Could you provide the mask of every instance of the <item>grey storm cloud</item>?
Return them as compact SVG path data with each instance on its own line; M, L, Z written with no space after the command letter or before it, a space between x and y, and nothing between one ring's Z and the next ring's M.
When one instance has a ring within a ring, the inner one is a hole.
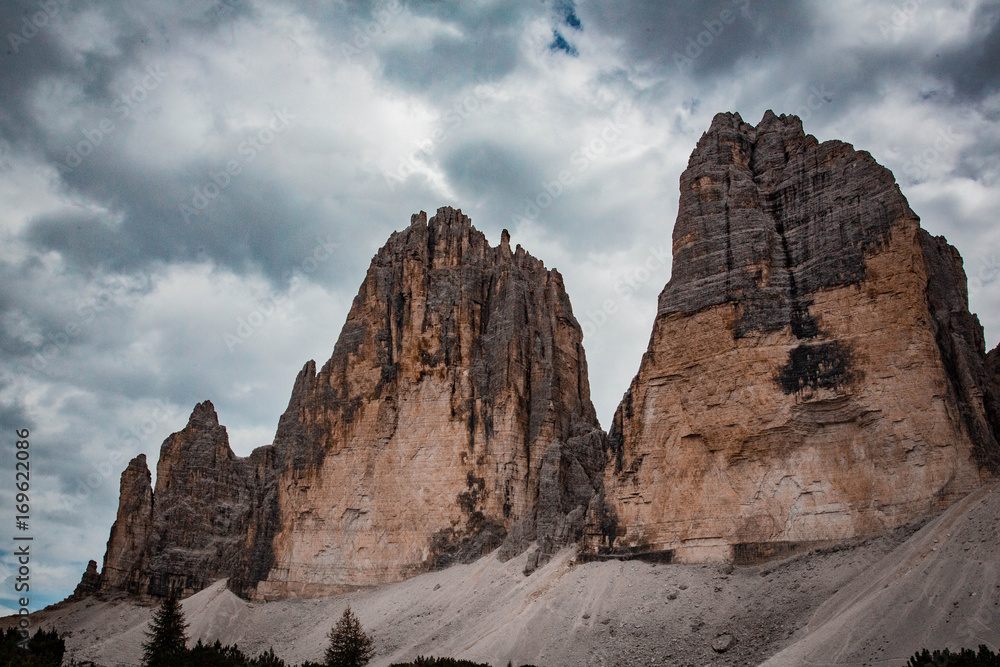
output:
M240 273L262 269L274 282L287 282L289 273L327 231L330 211L298 205L287 184L272 177L265 169L254 171L247 165L212 199L214 173L224 175L226 161L242 159L246 132L227 138L232 148L221 158L194 155L170 170L136 164L121 158L143 129L137 127L136 114L125 116L134 103L111 88L114 79L130 74L138 86L148 80L145 107L158 105L149 72L162 72L162 61L169 59L171 40L190 31L202 38L224 33L230 23L255 17L253 2L218 0L208 6L166 15L150 3L61 4L52 21L6 57L0 83L12 94L3 96L0 125L14 152L34 154L62 168L62 181L67 189L107 205L108 214L51 214L33 221L20 237L41 251L59 250L77 270L137 271L152 265L209 258ZM413 13L462 26L461 38L437 37L426 52L416 53L395 47L381 49L380 60L386 80L411 90L431 90L437 86L452 93L469 84L500 79L517 64L516 38L531 4L504 4L481 10L462 3L412 3ZM80 85L84 96L74 105L84 118L69 130L39 122L30 94L43 82L59 78ZM329 31L332 54L384 12L386 2L321 6L317 3L302 3ZM97 8L112 22L107 36L116 53L74 58L60 38L61 23L82 15L88 8ZM38 3L5 4L0 25L16 27L38 11ZM322 267L327 274L345 265L359 265L352 254ZM348 253L349 244L340 244L338 253Z
M929 69L954 85L955 94L964 99L977 100L1000 91L1000 2L988 2L980 5L974 13L972 19L971 39L966 43L952 47L940 54L936 54L935 62Z
M442 161L456 187L470 196L477 192L491 191L501 200L516 201L536 190L544 175L535 156L509 144L501 144L487 140L460 145L442 157Z
M775 52L787 52L808 39L812 33L810 3L787 0L758 1L752 0L724 0L707 3L692 3L679 0L635 4L590 2L581 5L580 12L584 22L607 34L621 38L634 61L662 74L690 73L695 76L709 76L729 71L742 59L753 59Z
M411 92L426 95L450 95L470 84L498 81L515 69L519 61L518 38L526 22L537 10L536 3L519 1L486 5L478 3L439 2L431 3L412 2L407 5L415 16L436 19L445 25L457 28L457 34L452 32L437 35L427 44L403 44L380 50L381 73L389 81Z
M134 89L124 95L112 89L111 82L140 63L165 60L172 33L189 29L201 35L220 29L220 23L253 14L249 3L220 0L208 9L167 18L112 3L90 4L114 21L108 38L117 53L74 58L59 39L59 21L71 21L87 10L87 4L68 5L56 0L52 19L23 43L15 41L17 52L6 50L0 82L7 93L0 98L0 126L14 153L37 155L59 168L66 189L107 205L108 214L50 214L34 220L21 238L41 250L58 250L79 270L137 271L154 262L188 261L208 257L239 272L261 268L276 281L283 279L296 260L306 255L325 230L325 221L313 211L295 205L285 184L277 183L263 170L253 173L247 164L237 178L224 174L226 161L248 161L259 149L244 143L254 132L231 137L232 148L222 161L191 154L186 163L169 171L141 166L122 159L130 144L142 142L133 110L139 100L156 97L156 85L168 74L158 63L137 68ZM71 128L54 128L38 120L32 92L49 80L61 80L80 86L83 96L76 104L83 118ZM4 4L0 26L22 26L40 11L40 3ZM222 193L211 199L198 191L212 193L225 178ZM182 204L195 211L185 216Z

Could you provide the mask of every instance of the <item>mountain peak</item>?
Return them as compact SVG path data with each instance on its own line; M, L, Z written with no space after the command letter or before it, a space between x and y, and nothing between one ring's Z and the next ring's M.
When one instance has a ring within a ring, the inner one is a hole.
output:
M218 416L213 404L210 400L205 400L194 407L188 421L188 425L209 426L219 426L219 421Z
M613 462L604 473L605 508L590 519L591 548L609 553L647 552L678 561L731 560L748 563L833 540L864 536L940 509L971 491L1000 466L1000 395L988 370L979 322L968 312L961 258L949 245L924 233L891 174L866 153L840 141L819 142L804 133L800 118L769 113L753 128L735 114L719 114L699 142L680 181L680 203L674 231L671 281L663 290L649 348L617 412L608 438Z
M581 329L573 315L560 275L519 247L511 253L509 232L495 248L459 209L442 206L430 220L424 211L410 217L410 226L393 234L373 259L329 360L318 370L311 360L300 371L271 447L261 448L248 460L234 457L211 402L196 405L187 428L164 441L158 465L153 518L157 530L146 532L141 546L116 532L109 548L119 561L135 563L126 580L159 594L196 590L213 577L229 577L232 589L251 597L325 594L343 587L384 583L423 570L474 559L499 547L508 559L537 544L531 563L540 563L581 534L587 509L599 486L604 442L590 398ZM339 535L335 542L313 540L315 520Z

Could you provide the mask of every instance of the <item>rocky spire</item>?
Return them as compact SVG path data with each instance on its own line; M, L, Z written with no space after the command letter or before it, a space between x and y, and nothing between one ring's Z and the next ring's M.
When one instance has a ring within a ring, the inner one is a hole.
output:
M573 316L561 276L519 247L512 253L507 233L494 248L461 211L443 207L431 218L421 211L404 231L394 233L372 262L329 361L318 370L311 362L301 372L274 441L283 466L278 487L285 489L273 536L261 535L272 546L273 566L258 591L261 595L318 594L341 586L385 582L424 569L475 558L503 545L502 556L513 556L538 541L542 558L580 535L585 511L598 486L603 464L602 437L590 397L581 329Z
M158 462L152 528L126 541L115 531L108 550L122 563L110 584L144 594L193 591L220 577L229 577L231 588L246 596L319 595L351 586L384 583L427 569L476 558L499 547L506 558L537 544L533 565L580 536L588 506L601 482L604 443L591 400L580 326L574 318L561 276L519 246L512 252L508 232L494 248L459 209L441 208L431 219L421 211L375 255L330 358L320 369L310 360L298 374L272 446L257 450L248 461L234 456L211 402L196 405L186 428L164 441ZM123 492L123 508L130 507L132 492Z
M147 466L145 454L140 454L131 460L121 476L119 502L117 518L111 529L101 575L101 588L110 589L123 587L132 572L140 566L144 548L152 530L153 522L153 496L150 471Z
M258 463L267 456L263 448L247 459L236 458L229 446L227 433L209 400L195 406L186 427L165 440L160 450L155 491L150 487L150 475L144 454L135 458L123 474L118 519L112 529L101 577L102 587L124 589L139 595L163 596L169 594L188 595L231 573L246 556L243 547L255 516L253 502L265 468Z
M96 561L90 560L86 569L74 591L70 596L66 598L65 602L71 602L81 600L85 598L99 593L101 588L101 577L98 570Z

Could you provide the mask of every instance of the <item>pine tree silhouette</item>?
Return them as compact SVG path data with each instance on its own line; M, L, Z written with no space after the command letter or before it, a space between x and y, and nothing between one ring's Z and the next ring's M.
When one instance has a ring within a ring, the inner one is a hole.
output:
M187 641L186 632L188 625L185 621L179 604L176 598L172 595L166 598L155 613L150 623L150 628L146 633L147 641L143 643L144 658L142 663L146 667L173 667L181 663L185 654Z
M325 655L325 666L330 667L362 667L368 663L374 654L372 639L362 629L359 621L348 606L341 618L329 634L330 642Z

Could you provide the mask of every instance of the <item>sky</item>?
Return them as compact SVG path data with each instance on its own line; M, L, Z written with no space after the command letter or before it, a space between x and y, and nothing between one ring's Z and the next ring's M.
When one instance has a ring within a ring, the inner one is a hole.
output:
M972 308L982 319L989 348L1000 339L1000 75L1000 2L978 0L771 0L607 2L595 0L383 0L371 1L259 0L1 0L0 5L0 470L0 587L0 611L16 607L14 533L31 540L30 610L71 594L89 559L101 561L116 512L119 474L139 452L155 462L163 438L183 427L195 403L212 399L239 456L270 442L298 371L306 361L328 359L371 258L392 232L406 227L413 212L460 207L495 245L503 231L563 276L584 336L595 406L606 428L648 345L658 294L670 277L671 234L677 210L678 180L696 143L717 112L734 111L755 125L767 110L800 115L808 134L850 142L892 170L925 229L946 236L965 258ZM27 428L31 469L28 530L15 529L15 440Z

